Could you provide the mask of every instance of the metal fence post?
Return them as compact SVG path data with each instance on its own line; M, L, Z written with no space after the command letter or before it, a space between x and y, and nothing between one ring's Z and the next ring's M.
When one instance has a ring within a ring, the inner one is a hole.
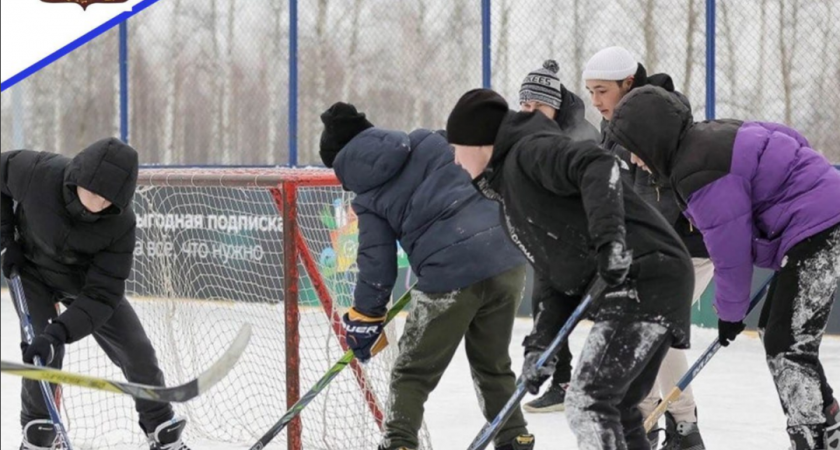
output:
M297 126L298 113L297 109L298 97L298 10L298 4L297 0L290 0L289 8L290 18L289 59L289 107L288 130L289 160L289 167L296 167L298 163L297 137L298 133Z
M128 80L128 21L126 20L119 24L119 66L120 90L119 94L120 98L120 135L122 141L128 143L129 133Z
M491 62L491 0L482 0L482 9L481 13L482 17L482 86L487 89L491 89L491 77L492 73Z
M715 100L716 96L715 87L715 48L716 42L715 37L716 25L715 8L716 0L706 0L706 112L706 119L711 120L715 118Z

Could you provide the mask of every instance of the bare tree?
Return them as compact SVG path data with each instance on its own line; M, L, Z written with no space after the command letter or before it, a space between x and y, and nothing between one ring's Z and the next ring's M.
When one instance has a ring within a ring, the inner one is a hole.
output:
M357 78L359 70L360 57L359 52L359 37L361 30L361 13L363 0L353 0L351 16L349 46L346 59L347 65L347 70L341 90L341 99L353 99L357 98ZM423 14L425 10L425 6L424 2L420 1L419 6L421 12L420 17L415 25L416 29L423 27Z
M792 78L793 62L796 53L797 43L798 20L800 9L800 5L798 0L779 0L780 11L779 18L779 42L780 58L784 104L784 120L786 124L792 124L792 100L794 87Z
M697 25L699 13L695 0L688 0L687 24L686 31L686 42L685 75L683 91L688 96L692 91L692 77L694 66L695 53L694 40L697 29Z
M728 2L723 1L720 6L723 29L723 34L725 45L727 62L723 69L726 76L728 91L728 98L735 113L739 115L745 106L738 102L740 89L737 71L738 66L735 42L737 41L735 34L738 26L733 27L730 17Z
M495 57L491 60L496 62L492 64L492 73L499 80L497 84L506 90L510 83L510 26L511 6L507 0L500 0L500 13L498 38ZM549 45L553 46L553 34L549 34ZM549 54L554 54L550 50Z
M282 95L281 90L282 83L281 70L284 62L280 56L283 52L281 43L288 35L284 20L286 13L284 0L272 0L272 32L270 33L271 53L265 60L268 62L269 72L266 77L268 97L267 143L263 157L266 162L274 161L276 157L275 153L279 147L280 135L279 131L281 116L281 99Z
M161 162L170 164L174 163L176 148L176 135L179 129L177 122L180 98L181 78L179 71L179 63L178 52L181 9L182 0L174 0L169 29L169 46L168 51L170 64L166 65L165 90L164 100L165 104L163 116L163 151L161 155Z
M573 36L573 56L575 79L575 88L582 86L583 82L582 78L584 65L587 57L584 53L586 42L586 31L589 27L592 15L587 13L584 8L589 2L581 0L573 0L573 16L574 20L572 32Z
M659 57L658 52L656 36L655 8L656 4L656 0L639 0L643 13L643 20L642 22L646 56L645 57L648 68L653 71L658 70Z

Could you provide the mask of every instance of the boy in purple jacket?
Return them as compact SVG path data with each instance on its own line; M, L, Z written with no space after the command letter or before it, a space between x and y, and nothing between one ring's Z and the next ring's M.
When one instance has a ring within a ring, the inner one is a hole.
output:
M724 347L744 329L754 265L777 271L758 323L768 361L788 423L787 431L794 449L840 449L840 411L817 355L840 277L840 173L796 131L780 124L725 119L695 123L688 108L663 89L651 86L634 90L625 97L615 111L606 133L632 153L633 162L657 177L668 179L687 218L701 231L715 267L716 295L714 305L719 317L719 339Z

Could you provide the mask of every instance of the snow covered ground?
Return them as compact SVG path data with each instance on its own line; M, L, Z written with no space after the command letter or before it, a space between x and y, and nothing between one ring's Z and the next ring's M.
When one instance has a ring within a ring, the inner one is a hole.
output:
M699 411L701 429L708 448L721 450L741 449L782 450L788 449L784 418L763 358L761 344L754 334L746 334L739 337L733 345L721 351L709 364L694 385ZM427 404L426 421L435 448L440 450L465 449L483 423L475 398L465 354L461 349ZM539 415L527 415L531 432L537 436L537 450L577 448L563 412ZM19 378L3 375L2 380L2 427L0 435L0 450L14 450L19 444ZM17 318L5 290L0 307L0 355L2 359L19 360L20 356ZM822 359L829 381L840 387L840 337L826 337L822 347ZM520 343L530 327L530 321L521 319L516 321L513 341L510 348L516 371L521 365L522 359ZM715 337L715 331L696 328L692 331L693 347L689 352L691 363ZM578 355L589 328L588 324L582 324L571 337L572 351ZM247 446L192 441L194 450L242 449ZM113 450L124 450L143 448L136 446L122 446ZM278 408L276 412L279 419L283 408ZM268 448L285 448L284 444Z

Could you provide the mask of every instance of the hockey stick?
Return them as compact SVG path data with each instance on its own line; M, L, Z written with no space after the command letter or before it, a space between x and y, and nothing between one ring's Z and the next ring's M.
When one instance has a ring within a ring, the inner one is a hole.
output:
M650 432L665 412L670 404L678 399L682 393L711 359L721 347L719 339L715 338L708 348L704 351L698 359L663 400L658 404L656 408L645 420L644 424L646 432ZM764 296L774 276L771 276L762 286L752 299L748 310L747 315L752 311Z
M27 344L31 344L35 336L27 301L19 274L16 267L12 267L9 281L10 291L19 311L20 323ZM60 442L58 449L62 443L66 450L72 450L72 446L66 429L61 419L52 389L48 383L42 380L38 383L43 397L45 401L47 410ZM36 356L34 360L36 367L43 368L44 365L40 357Z
M6 361L0 361L0 372L35 380L47 381L57 384L69 385L121 394L126 394L138 399L169 403L186 402L205 393L216 384L226 377L241 357L249 342L252 333L250 324L244 324L233 341L222 356L196 378L184 384L172 387L152 386L128 382L123 382L69 372L56 369Z
M293 405L288 410L281 418L278 422L273 425L254 445L250 447L250 450L262 450L296 417L300 414L307 405L354 359L354 354L352 350L347 350L343 356L319 379L311 389L306 393ZM413 286L406 291L388 311L383 326L388 324L409 302L411 298L411 293Z
M574 328L584 315L601 297L607 287L606 283L598 276L583 299L549 345L536 362L536 369L541 368L549 358L552 358L568 338ZM489 444L499 431L502 425L508 420L524 397L526 392L525 385L521 378L517 380L515 392L491 423L485 424L467 450L482 450Z

